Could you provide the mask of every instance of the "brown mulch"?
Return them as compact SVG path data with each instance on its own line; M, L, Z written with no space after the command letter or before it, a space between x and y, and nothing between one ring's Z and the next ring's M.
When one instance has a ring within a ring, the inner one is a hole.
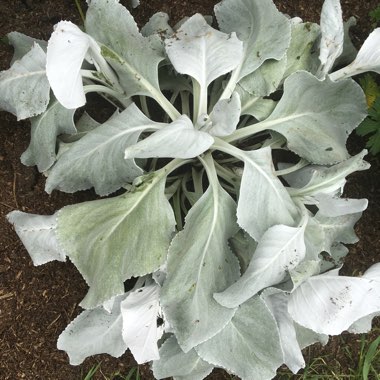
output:
M50 214L65 205L89 199L93 194L83 193L72 195L55 192L50 196L44 192L44 177L33 168L25 167L20 163L20 156L29 143L29 122L17 122L13 116L0 111L0 380L28 379L63 380L81 380L91 367L101 361L103 373L109 374L117 370L127 373L128 368L136 364L128 354L118 359L103 355L86 360L83 365L75 367L69 365L67 355L56 348L57 337L66 326L80 311L78 304L86 293L86 285L72 264L53 262L40 267L34 267L21 242L5 219L6 214L16 209L32 213ZM350 253L345 264L344 273L358 275L372 264L380 261L379 235L380 205L379 160L368 157L372 165L369 171L356 173L348 179L346 194L354 198L369 198L369 207L357 225L357 233L361 240L358 244L350 246ZM74 0L0 0L0 37L14 30L39 38L48 39L54 24L64 18L80 24L80 19ZM210 15L216 0L141 0L142 5L133 12L141 26L154 12L163 11L169 14L173 22L197 12ZM373 0L341 0L345 18L353 15L358 18L358 24L352 32L355 45L360 46L371 29L368 13L379 4ZM312 352L312 357L330 353L340 362L343 369L347 370L354 365L343 350L342 339L356 357L360 345L356 336L344 334L342 338L334 338L323 350L317 347ZM323 0L274 0L280 10L292 16L301 16L304 20L318 21ZM0 70L8 69L13 50L1 43L0 48ZM351 138L350 145L352 152L361 150L365 143L357 138ZM148 367L143 365L140 369L143 380L152 378ZM219 379L230 378L219 370L209 377ZM84 8L86 1L81 1Z

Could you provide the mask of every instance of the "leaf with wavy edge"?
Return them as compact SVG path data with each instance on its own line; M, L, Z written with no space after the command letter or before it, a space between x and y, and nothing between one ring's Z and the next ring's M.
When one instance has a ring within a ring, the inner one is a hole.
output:
M124 159L161 157L182 158L182 159L193 158L203 153L213 144L214 140L210 134L195 129L191 121L188 116L182 115L170 124L155 132L151 135L133 145L129 146L124 153Z
M224 0L216 5L214 9L220 30L226 33L236 32L239 39L243 41L244 50L243 57L235 74L237 78L236 82L257 69L266 60L271 59L280 60L285 54L290 42L290 22L283 14L278 11L271 0Z
M275 109L265 122L268 129L272 129L286 137L289 149L293 151L310 162L321 164L330 164L342 161L349 157L346 147L346 141L348 136L366 116L366 101L362 90L358 84L351 80L337 82L333 82L327 78L322 82L309 73L301 71L293 74L285 80L283 96Z
M129 192L113 198L98 200L65 207L58 212L57 236L59 243L85 279L90 288L81 305L85 308L92 308L102 304L105 300L124 292L124 281L130 278L144 275L155 271L165 262L169 245L175 228L175 222L172 209L164 194L165 180L163 173L147 175L141 179L144 181Z
M254 373L255 378L260 379L270 379L274 377L276 373L276 369L283 363L283 353L280 343L280 338L277 324L269 309L261 298L256 296L241 305L230 322L225 326L223 330L213 337L195 348L200 357L206 361L233 373L238 376L243 380L251 380ZM225 348L228 343L228 349Z
M305 363L300 346L297 339L297 335L294 323L287 309L289 295L275 288L267 288L260 296L268 307L276 321L279 331L281 344L284 354L284 363L295 375L300 369L305 367Z
M369 71L373 71L380 74L380 53L378 47L380 39L380 28L376 28L368 37L364 42L357 55L353 62L339 70L330 74L330 80L336 81L359 74L365 72Z
M334 270L318 276L311 277L295 290L290 296L288 308L289 312L294 320L301 325L306 327L318 333L333 335L337 335L349 328L357 321L369 315L380 312L380 264L375 264L360 278L356 277L338 276L338 270Z
M239 280L222 292L214 294L214 298L223 306L233 308L238 306L252 297L264 288L277 284L284 280L288 271L295 268L303 259L305 255L305 251L304 234L306 223L300 227L290 227L282 225L276 225L268 229L259 241L250 263L247 269Z
M322 9L320 25L321 26L321 30L320 53L319 58L321 62L321 66L319 70L319 76L324 77L332 68L336 59L343 53L344 35L344 28L341 5L340 4L340 0L325 0Z
M81 30L78 26L68 21L61 21L56 26L48 42L46 71L49 82L55 96L62 105L69 109L75 109L83 106L86 102L81 73L82 64L90 49L100 54L100 48L92 38Z
M297 213L296 207L281 182L274 173L270 146L254 151L241 151L240 155L244 162L244 169L241 184L237 210L238 224L245 230L258 242L267 229L275 224L294 225L294 217Z
M96 354L107 353L115 357L119 357L126 351L127 347L122 337L122 317L120 309L120 304L127 294L124 294L115 298L111 311L108 312L101 306L91 310L86 310L73 320L59 336L57 344L58 349L66 351L69 356L71 365L79 365L88 357Z
M192 380L196 379L201 380L209 374L210 374L214 366L201 359L194 349L193 349L186 353L182 351L182 350L173 334L163 343L159 350L160 360L153 361L153 373L156 379L162 379L172 377L176 380Z
M57 158L56 149L56 144L57 136L61 134L67 134L71 135L77 132L73 119L75 110L69 110L64 107L55 99L51 101L51 102L48 108L43 114L31 119L31 141L26 151L21 156L21 161L24 165L31 166L37 165L39 172L45 172L53 165Z
M185 22L172 38L168 38L165 42L166 51L170 60L177 72L189 75L198 82L202 90L206 91L209 84L217 78L233 70L239 63L242 57L242 42L237 38L235 33L227 34L219 31L209 26L205 19L200 14L196 14Z
M159 359L159 355L157 343L163 333L163 326L157 326L157 320L160 308L159 303L160 286L155 284L151 284L135 290L129 293L127 297L121 303L121 312L123 320L123 328L122 333L123 339L132 353L138 364L140 364Z
M188 352L195 346L217 334L230 320L236 310L224 308L213 299L213 293L223 290L239 277L239 262L228 247L227 240L234 235L238 228L236 222L236 204L218 183L217 192L210 186L207 190L191 209L187 215L184 229L176 235L171 244L169 251L167 265L167 278L162 287L161 302L165 316L174 330L182 350Z
M11 61L11 65L16 61L20 59L30 51L33 47L36 42L46 53L47 46L47 42L42 40L31 37L19 32L14 31L7 34L8 42L13 46L14 50L14 54Z
M45 66L46 64L46 55L43 49L35 42L31 50L19 60L15 61L8 70L0 72L0 108L17 116L17 120L21 120L38 115L45 111L49 103L50 95L50 86L46 74Z
M62 154L56 164L52 169L47 180L45 189L49 194L55 189L67 192L73 192L94 187L97 194L104 195L110 194L131 181L144 172L138 167L133 159L124 160L123 156L125 148L136 143L141 133L147 130L156 130L168 124L153 122L142 113L133 102L128 108L119 114L114 115L102 125L92 130L79 140L73 143L68 151Z
M14 225L15 230L28 252L35 266L41 265L54 260L62 261L66 261L66 255L62 248L58 244L56 236L57 220L57 214L46 216L42 215L30 214L18 211L13 211L7 215L8 221Z
M127 92L129 96L138 95L152 96L152 94L160 93L158 78L158 64L165 58L164 51L160 38L156 35L145 37L140 34L136 23L128 10L116 0L91 0L86 16L85 24L86 32L94 38L101 46L101 53L117 73L122 86Z

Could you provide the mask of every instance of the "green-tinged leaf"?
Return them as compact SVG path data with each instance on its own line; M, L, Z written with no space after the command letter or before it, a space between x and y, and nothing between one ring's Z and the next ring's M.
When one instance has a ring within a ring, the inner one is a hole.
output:
M16 232L30 255L35 266L44 264L54 260L65 261L66 256L62 248L58 244L56 236L57 218L56 214L47 216L31 214L18 211L13 211L7 215L8 221L13 224Z
M284 76L287 65L287 61L286 56L279 61L271 59L264 62L260 67L250 74L241 79L239 83L243 88L253 96L258 97L262 97L267 96L276 91L280 84Z
M118 75L122 86L127 92L129 96L138 94L143 95L152 96L152 92L160 92L159 88L157 70L158 72L158 65L164 58L164 53L160 38L156 35L148 37L143 37L139 31L137 25L129 11L116 0L92 0L89 5L85 21L86 32L90 34L97 42L101 44L101 53L114 69Z
M154 122L147 118L134 103L121 113L113 116L106 122L97 128L89 132L82 138L71 145L70 149L63 154L52 169L47 180L45 190L49 193L55 189L67 192L73 192L94 187L96 192L101 195L106 195L112 193L138 176L142 174L142 170L136 164L133 159L124 160L124 152L127 147L136 143L141 133L146 130L154 130L167 125Z
M380 152L380 97L376 98L379 88L372 89L364 88L366 94L368 106L373 103L371 108L369 110L369 115L361 124L356 130L357 134L361 136L365 136L369 135L367 146L372 154L375 155Z
M239 276L239 266L238 261L229 248L227 242L237 231L236 216L236 204L219 184L214 191L211 186L191 209L187 215L184 229L174 238L169 250L167 269L167 279L163 286L161 296L161 303L166 317L173 328L181 348L186 352L218 333L230 320L236 310L224 308L213 299L213 293L221 291L233 283Z
M319 333L331 335L337 335L349 328L352 324L361 319L372 314L380 312L380 264L374 264L361 278L342 276L338 276L338 270L334 270L318 276L311 277L300 286L290 295L288 307L289 312L294 320L301 325Z
M253 375L256 380L272 379L276 375L276 370L283 362L283 353L281 348L279 332L276 322L270 311L261 298L256 296L245 303L237 310L233 318L220 333L197 347L196 350L202 359L235 374L243 380L251 380Z
M37 165L39 171L43 172L47 170L53 165L57 158L56 149L56 143L57 137L61 134L75 134L77 131L73 119L75 111L64 108L57 100L53 99L48 108L44 113L31 119L31 141L27 149L21 156L21 160L24 165L31 166Z
M254 253L257 247L257 242L246 233L242 230L240 230L229 240L229 244L234 254L238 257L241 270L242 275L247 269Z
M145 176L141 185L136 186L129 192L117 197L78 204L64 207L58 214L57 236L60 244L64 249L70 259L79 270L90 287L89 291L81 304L85 308L96 307L109 298L124 292L123 282L127 279L154 272L164 263L175 226L174 216L171 207L164 194L165 179L161 173Z
M42 40L36 39L19 32L14 31L7 34L8 41L14 48L14 54L12 59L11 64L20 59L30 51L33 47L36 42L46 53L47 42Z
M100 306L92 310L85 310L75 319L71 322L61 334L58 339L57 345L58 349L66 351L69 356L71 365L79 365L88 357L96 354L107 353L115 357L119 357L126 351L127 347L122 337L122 318L120 308L121 301L125 298L125 294L116 298L110 313Z
M309 73L301 71L293 74L287 78L284 84L284 95L273 112L264 123L268 123L268 128L277 131L287 138L289 149L312 163L330 164L342 161L349 157L345 144L348 136L366 116L366 109L365 98L359 85L350 80L333 83L328 78L322 82Z
M285 279L288 271L293 269L303 260L305 253L304 232L306 224L301 227L290 227L282 225L276 225L268 229L259 241L255 251L247 269L239 280L222 292L214 294L214 298L223 306L233 308L240 305L266 287L278 284Z
M217 20L221 31L227 33L236 32L239 39L243 41L244 45L244 55L238 68L237 82L241 79L255 70L266 60L271 59L280 60L284 55L290 43L290 21L282 14L277 9L271 0L224 0L219 3L214 8Z
M214 140L210 134L195 129L192 122L186 115L182 115L170 124L152 134L134 145L130 145L124 152L124 159L161 157L182 158L182 159L193 158L203 153L213 144Z
M288 295L280 290L273 288L268 288L260 296L271 312L276 321L279 331L281 345L284 355L284 363L295 375L300 369L305 367L305 362L301 350L301 348L297 340L296 330L292 319L287 310L288 302Z
M207 376L212 370L214 366L202 360L194 349L193 349L186 353L183 352L174 335L166 340L160 348L159 352L160 360L153 361L153 373L156 379L162 379L170 377L174 377L175 380L201 380Z
M294 217L297 213L296 208L285 188L280 181L275 175L272 160L271 149L269 147L258 150L247 152L242 152L242 159L244 159L244 169L241 183L237 214L239 225L245 230L258 242L267 229L277 224L282 224L290 226L294 224Z
M40 114L45 111L49 103L50 95L50 86L46 74L45 66L46 64L46 55L43 49L36 43L35 43L30 51L19 60L14 62L10 69L0 72L0 108L17 116L18 120L29 118Z
M317 54L316 42L320 34L320 28L318 24L307 22L308 23L292 24L291 37L291 42L286 54L287 54L287 66L283 77L286 78L296 71L305 70L314 73L316 72L320 63Z

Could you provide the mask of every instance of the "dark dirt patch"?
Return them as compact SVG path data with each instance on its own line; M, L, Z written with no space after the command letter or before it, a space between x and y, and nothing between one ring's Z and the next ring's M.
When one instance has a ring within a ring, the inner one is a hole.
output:
M44 178L33 168L24 167L18 159L29 143L29 122L17 123L14 117L3 112L0 115L0 309L0 379L13 379L80 380L93 365L101 361L104 374L119 370L124 372L135 363L128 354L117 360L104 355L86 361L83 365L76 367L69 366L66 354L56 349L57 337L65 327L80 311L78 304L86 292L86 285L74 267L69 263L51 263L41 267L33 267L29 257L15 233L5 219L5 215L15 209L42 214L50 214L67 204L83 201L93 196L90 192L71 195L55 192L50 196L44 192ZM370 206L356 227L360 242L350 247L350 253L344 268L344 273L358 275L380 258L379 241L380 202L379 161L369 158L372 164L370 171L353 174L348 180L347 195L356 198L369 198ZM74 0L55 1L51 0L2 0L0 4L0 37L13 30L47 40L55 23L62 19L81 23ZM197 12L210 15L216 1L178 0L141 0L142 5L133 12L140 24L144 24L155 11L163 11L169 14L173 22ZM377 1L342 0L345 17L356 15L359 24L353 30L354 41L359 47L371 29L368 12L377 5ZM307 0L275 0L281 11L311 21L318 21L323 0L316 0L311 3ZM324 350L317 347L312 350L311 357L332 353L346 371L354 365L346 355L342 347L342 339L350 348L355 356L359 348L356 336L346 334L341 338L333 339ZM5 45L0 45L0 69L7 69L13 51ZM359 151L364 145L362 140L353 137L350 143L353 151ZM142 379L152 379L148 367L141 367ZM218 379L230 378L221 371L217 371L209 378Z

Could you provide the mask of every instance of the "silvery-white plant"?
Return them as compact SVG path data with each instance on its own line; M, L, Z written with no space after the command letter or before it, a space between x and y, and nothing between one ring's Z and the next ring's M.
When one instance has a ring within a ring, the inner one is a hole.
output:
M68 193L93 188L102 197L118 191L118 195L64 207L53 215L43 216L14 211L7 215L36 265L68 257L82 274L90 289L80 305L85 309L58 338L58 349L66 350L74 366L92 354L107 353L119 358L128 348L138 363L151 362L156 379L173 376L177 380L202 379L218 366L244 379L271 379L283 362L295 373L305 365L301 349L316 342L326 343L329 335L370 330L373 317L380 314L380 264L373 265L359 278L338 275L347 245L357 241L353 227L367 206L367 200L341 198L347 175L368 168L364 151L350 158L345 146L348 136L366 116L366 102L361 87L350 77L368 70L380 73L380 28L372 32L357 55L347 33L353 19L344 25L339 0L325 0L320 25L286 17L277 10L271 0L224 0L214 7L220 31L210 26L210 18L197 14L171 27L166 14L157 12L139 32L131 14L116 0L90 0L84 30L66 20L58 23L48 43L14 32L7 35L16 52L10 69L0 74L0 107L23 119L31 119L31 143L20 159L27 165L35 165L47 176L46 193L57 189ZM101 124L84 111L76 112L80 117L74 124L74 112L86 104L86 95L95 92L101 94L114 108L114 115ZM125 289L125 280L135 278L134 287Z

